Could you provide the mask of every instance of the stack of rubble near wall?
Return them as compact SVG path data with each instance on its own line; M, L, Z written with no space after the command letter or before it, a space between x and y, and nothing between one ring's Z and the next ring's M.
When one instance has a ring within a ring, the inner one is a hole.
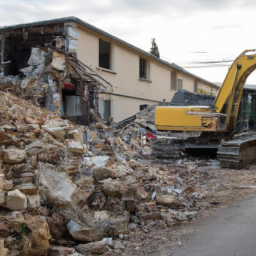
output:
M198 172L198 163L171 164L158 163L156 159L151 157L151 143L140 137L146 132L145 123L141 116L134 122L120 130L116 130L112 124L108 125L104 122L97 122L89 128L79 125L74 125L69 121L58 118L51 111L40 108L27 101L18 98L7 92L0 92L0 145L0 238L4 240L4 248L10 251L11 255L53 255L69 254L74 255L81 253L87 255L107 255L108 250L121 256L130 233L139 230L149 233L152 228L171 226L196 218L197 213L194 209L195 202L209 193L205 187L201 187L200 182L205 179L209 180L213 178L206 170Z
M55 114L70 119L73 123L87 125L94 121L99 120L98 105L98 97L99 91L106 91L112 85L99 76L95 71L85 64L80 61L76 58L76 53L70 52L66 52L64 36L57 36L53 41L53 35L37 35L38 39L41 39L41 47L36 46L36 42L32 34L30 38L24 39L20 39L22 32L16 31L11 31L1 34L1 42L2 50L1 55L2 61L0 77L0 90L9 91L20 98L31 101L37 106L44 107L55 113ZM79 97L79 109L81 106L81 114L72 117L65 113L61 113L61 107L63 96L63 92L66 84L73 86L73 90L72 95ZM17 54L21 50L16 50L16 57L12 61L6 61L5 58L11 57L12 40L17 41L13 48L17 49L20 45L28 44L28 46L33 45L30 51L30 56L27 56L29 52L23 57ZM56 34L59 35L63 29L57 30L58 26L52 28L57 31L60 31ZM23 63L27 60L28 67ZM7 76L3 75L7 72ZM6 55L8 57L2 58Z

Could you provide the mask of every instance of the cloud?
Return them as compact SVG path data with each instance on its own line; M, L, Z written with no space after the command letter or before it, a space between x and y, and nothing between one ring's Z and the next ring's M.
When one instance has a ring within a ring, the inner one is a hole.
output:
M235 24L225 24L227 25L222 25L211 27L209 28L212 29L228 29L239 28L243 28L243 26Z

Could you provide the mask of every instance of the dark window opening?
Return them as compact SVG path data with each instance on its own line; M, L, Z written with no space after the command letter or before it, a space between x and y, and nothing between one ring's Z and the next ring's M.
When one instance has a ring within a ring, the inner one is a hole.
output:
M197 81L194 81L194 92L197 92Z
M182 79L178 79L178 90L183 90L183 80Z
M64 87L62 90L62 98L61 115L66 118L81 116L81 96L77 96L77 92L76 94L77 88L77 83L75 80L71 79L70 83L64 83Z
M106 69L110 69L110 43L107 42L100 39L99 40L99 67L106 68Z
M109 100L99 100L99 113L101 117L102 118L106 120L110 118L111 116L112 118L111 114L113 106L113 101Z
M140 105L140 111L141 111L149 106L148 104L143 104L145 105Z
M141 79L147 79L147 61L144 59L140 58L140 68L139 66L140 70L138 71L140 71L139 76Z
M173 71L171 71L171 88L172 90L176 90L177 88L177 72Z

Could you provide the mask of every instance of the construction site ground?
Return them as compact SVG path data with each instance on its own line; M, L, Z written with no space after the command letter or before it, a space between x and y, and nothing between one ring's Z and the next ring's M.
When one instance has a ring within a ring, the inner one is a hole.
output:
M197 244L193 248L189 242L195 236L196 232L206 226L207 226L210 221L210 225L217 224L220 217L225 214L230 214L231 211L235 212L240 202L245 206L245 203L250 204L250 200L255 199L256 187L256 164L253 164L242 170L236 170L217 168L214 170L209 170L209 175L216 177L210 181L210 182L213 187L215 192L197 202L195 206L196 210L198 210L197 218L189 222L181 222L172 227L160 227L149 230L147 234L142 230L130 234L130 240L128 243L126 255L153 255L170 256L183 255L193 255L193 249L201 247ZM207 255L212 255L213 252L208 245L200 245L204 248L207 247ZM230 221L231 222L233 216L225 216L226 221L223 225ZM215 247L216 250L214 255L218 255L219 250L224 248L219 248ZM200 256L206 255L204 250L203 254L194 254ZM232 233L230 233L230 237L232 238ZM185 251L182 247L186 247ZM223 256L224 250L221 255Z

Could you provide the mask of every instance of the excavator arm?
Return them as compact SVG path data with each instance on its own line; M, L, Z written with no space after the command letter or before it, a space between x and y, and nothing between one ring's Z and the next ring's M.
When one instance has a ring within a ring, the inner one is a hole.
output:
M256 57L255 50L246 50L239 55L230 67L223 84L219 91L219 92L212 107L206 106L168 106L156 107L155 120L155 125L158 130L187 131L197 131L232 132L235 127L242 94L244 85L248 76L256 69ZM249 54L250 52L254 52L254 54Z

